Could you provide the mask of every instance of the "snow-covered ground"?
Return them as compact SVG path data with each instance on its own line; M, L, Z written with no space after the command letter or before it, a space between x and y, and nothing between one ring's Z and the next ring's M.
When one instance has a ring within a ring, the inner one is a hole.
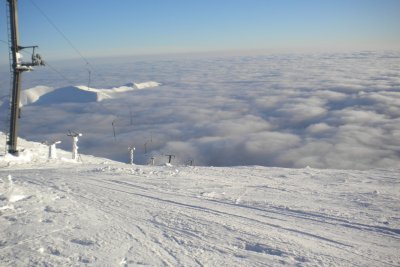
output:
M130 165L83 155L80 164L70 161L71 153L58 151L59 159L47 161L47 146L21 140L20 145L26 148L20 161L9 156L0 158L0 266L228 266L400 266L400 169L376 169L367 171L269 168L256 166L242 167L200 167L164 165L158 166ZM3 134L0 143L4 142Z

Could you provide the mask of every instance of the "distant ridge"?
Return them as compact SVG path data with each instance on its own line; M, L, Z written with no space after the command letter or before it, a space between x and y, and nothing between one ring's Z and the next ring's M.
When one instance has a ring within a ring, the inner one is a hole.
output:
M32 104L39 105L47 105L55 103L77 103L98 102L106 99L113 98L113 94L151 88L162 85L160 83L153 81L147 81L149 82L137 83L132 82L119 87L115 87L108 89L101 89L91 88L83 85L77 86L69 86L55 89L47 86L38 86L22 91L20 105L23 106Z

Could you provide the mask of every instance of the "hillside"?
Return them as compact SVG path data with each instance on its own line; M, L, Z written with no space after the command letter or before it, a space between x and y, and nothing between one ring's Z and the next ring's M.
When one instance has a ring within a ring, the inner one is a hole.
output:
M400 266L400 210L399 169L378 169L366 171L270 168L253 166L227 168L174 166L166 164L159 166L129 165L95 157L82 155L82 162L76 164L70 160L70 152L58 151L59 159L50 161L46 160L47 146L22 140L20 144L26 148L22 159L0 156L0 266L70 266L85 265L94 266L275 266ZM4 134L0 141L4 143Z
M40 105L44 105L66 103L80 103L97 102L106 99L110 99L114 97L116 93L132 92L132 91L156 87L160 85L159 83L152 81L139 83L130 83L122 86L105 89L101 89L91 88L87 86L68 86L60 88L53 88L45 86L38 86L25 90L21 92L21 106L32 104Z

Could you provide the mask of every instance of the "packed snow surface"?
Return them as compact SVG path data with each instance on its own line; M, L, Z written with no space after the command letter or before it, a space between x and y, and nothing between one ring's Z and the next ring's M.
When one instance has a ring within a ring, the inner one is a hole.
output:
M9 155L0 157L0 266L194 266L400 266L400 210L399 169L377 169L367 171L269 168L256 166L227 168L163 165L157 166L130 165L82 155L81 162L70 161L71 153L58 151L59 159L47 160L47 146L20 140L20 144L25 148L21 159Z

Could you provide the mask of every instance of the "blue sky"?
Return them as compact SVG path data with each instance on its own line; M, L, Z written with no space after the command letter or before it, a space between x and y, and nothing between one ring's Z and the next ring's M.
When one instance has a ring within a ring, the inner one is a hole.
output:
M78 57L76 53L35 7L32 2L36 3L54 23L86 57L165 53L200 52L223 50L257 50L293 52L302 51L369 50L397 49L400 45L400 1L396 0L178 0L56 0L19 0L20 24L20 38L23 45L38 44L42 54L51 59ZM6 40L5 19L2 15L1 39ZM6 45L1 45L2 50L6 50ZM1 4L5 6L5 0L1 0Z

